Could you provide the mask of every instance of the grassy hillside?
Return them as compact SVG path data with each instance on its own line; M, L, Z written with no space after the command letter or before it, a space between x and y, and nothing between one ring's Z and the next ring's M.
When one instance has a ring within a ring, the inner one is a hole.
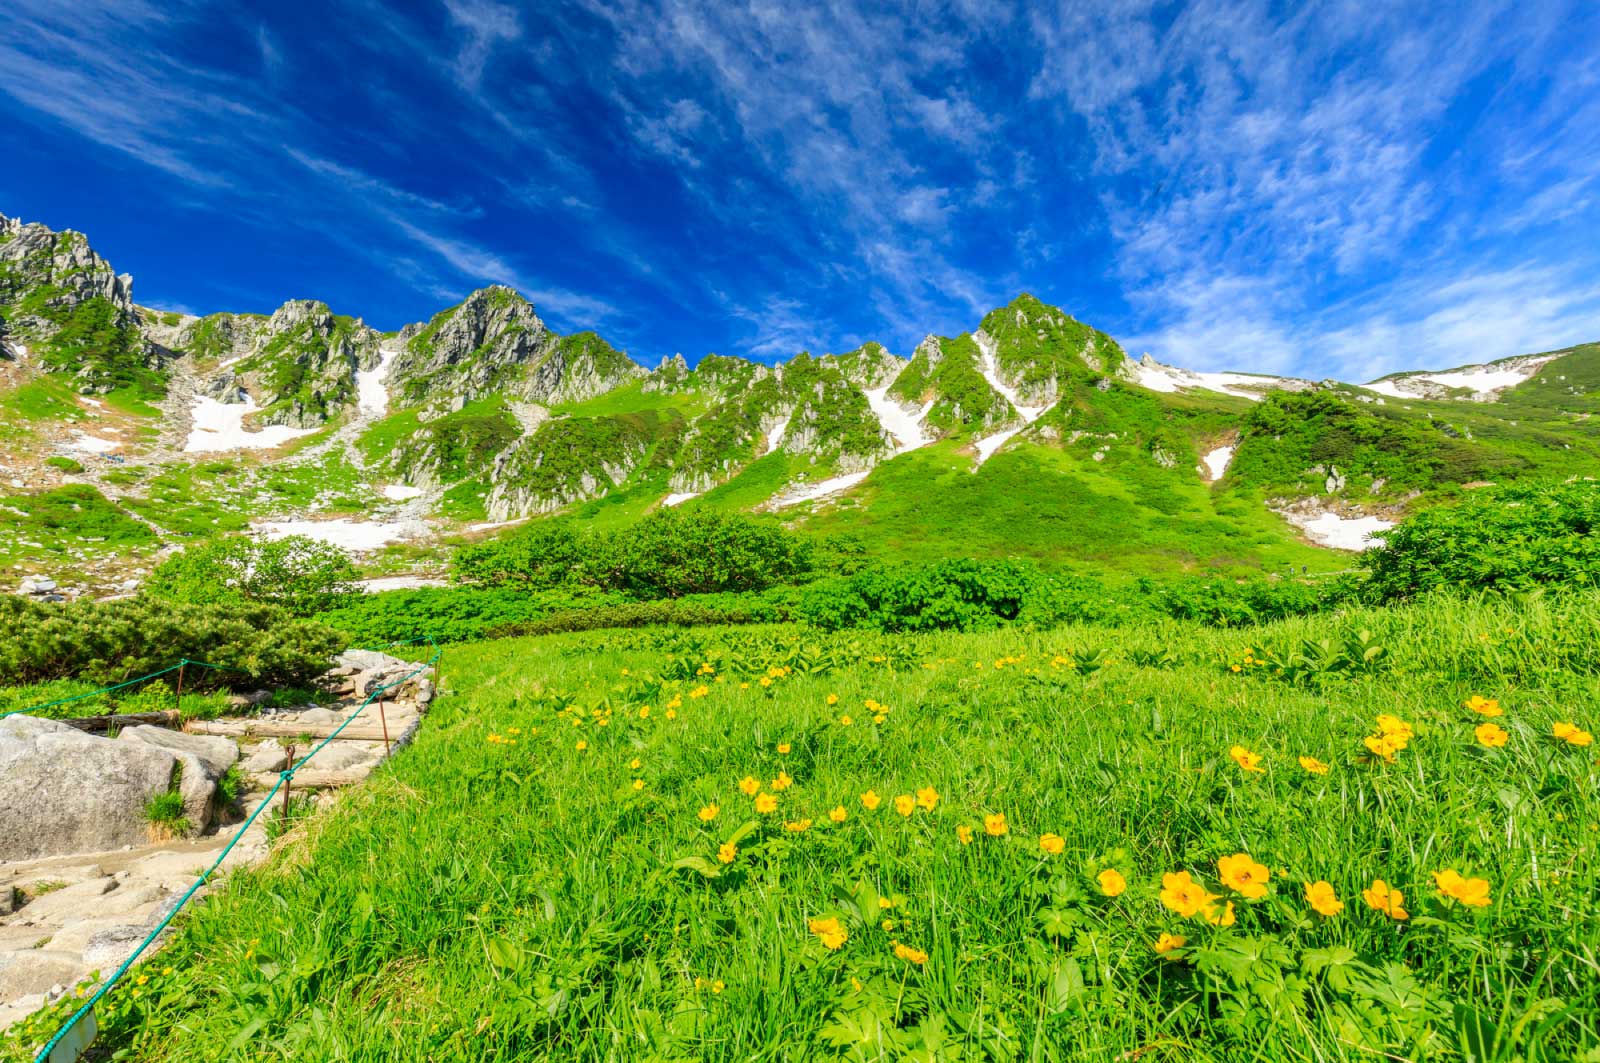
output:
M455 693L438 704L411 748L198 909L156 964L101 1005L101 1047L141 1060L392 1059L910 1060L1591 1059L1600 1041L1600 995L1594 993L1600 816L1594 750L1555 737L1556 724L1598 730L1600 601L1593 596L1521 602L1439 600L1224 633L1185 625L935 637L821 638L780 628L709 637L652 631L480 644L453 650L443 668ZM1341 646L1366 631L1361 666L1289 682L1264 664L1311 640Z

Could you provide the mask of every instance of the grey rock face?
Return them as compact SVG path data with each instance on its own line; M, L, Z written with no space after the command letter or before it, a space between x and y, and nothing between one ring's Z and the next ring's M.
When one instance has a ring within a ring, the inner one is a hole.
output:
M11 302L27 288L48 286L58 292L44 301L51 306L69 306L94 297L104 298L115 306L125 322L131 322L134 316L130 276L116 274L108 262L94 251L83 234L68 230L58 233L39 223L26 223L0 215L0 304ZM11 330L15 332L46 323L37 321L11 321Z
M115 849L147 840L144 810L150 799L169 789L178 761L170 752L132 742L120 742L83 733L63 723L16 715L0 720L0 861Z
M225 737L189 734L149 725L139 725L121 730L118 740L134 742L166 750L175 754L184 753L192 755L199 759L211 775L219 777L238 759L239 751L235 742Z

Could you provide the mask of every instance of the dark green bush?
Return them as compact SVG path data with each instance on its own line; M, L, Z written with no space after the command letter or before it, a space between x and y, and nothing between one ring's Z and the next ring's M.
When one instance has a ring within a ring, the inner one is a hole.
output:
M317 620L346 634L352 645L379 646L388 642L428 636L442 643L487 638L493 630L537 620L565 611L596 609L628 602L624 595L592 591L584 588L533 591L504 587L451 587L390 591L360 596L337 608L318 614Z
M190 548L164 561L154 572L146 588L146 595L178 602L213 603L230 601L263 602L281 606L297 616L308 616L343 604L357 594L355 565L342 549L304 536L288 536L271 542L237 535Z
M702 595L677 599L622 603L558 612L542 619L509 624L490 633L493 638L615 628L632 628L661 626L690 627L783 622L795 618L794 593L780 593L748 594Z
M739 514L699 510L688 512L660 510L627 527L609 531L577 530L560 523L542 523L492 541L461 548L453 561L457 580L491 586L551 587L561 585L579 585L624 592L640 599L675 598L690 594L757 591L803 578L813 570L811 542L774 523Z
M1427 509L1410 517L1383 535L1384 546L1362 554L1360 564L1367 572L1366 594L1375 601L1407 599L1437 587L1498 589L1522 589L1546 584L1590 588L1600 585L1600 482L1584 480L1483 489L1466 495L1458 504Z
M331 656L345 646L339 634L324 625L296 619L280 608L258 603L197 604L154 600L143 597L102 602L36 603L12 596L0 596L0 685L18 685L72 677L99 684L109 684L162 669L185 658L229 666L240 671L187 670L184 688L195 690L223 686L271 686L307 682L329 666Z
M800 617L826 631L854 627L873 627L885 631L986 630L1018 618L1030 594L1040 585L1042 576L1032 562L956 560L910 566L866 568L847 579L827 580L807 589L798 602Z

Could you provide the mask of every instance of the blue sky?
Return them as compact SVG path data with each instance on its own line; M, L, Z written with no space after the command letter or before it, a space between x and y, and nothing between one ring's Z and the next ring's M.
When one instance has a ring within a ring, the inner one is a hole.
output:
M1120 337L1131 350L1183 365L1366 379L1397 368L1436 368L1600 338L1600 4L1590 2L1064 3L1016 7L977 0L816 4L602 0L518 5L482 0L189 3L183 0L12 0L0 51L0 212L85 231L149 304L195 311L269 310L290 297L316 297L387 330L427 316L485 282L516 285L561 332L591 326L647 364L674 352L740 354L769 360L877 339L903 355L925 334L970 330L984 311L1025 289Z

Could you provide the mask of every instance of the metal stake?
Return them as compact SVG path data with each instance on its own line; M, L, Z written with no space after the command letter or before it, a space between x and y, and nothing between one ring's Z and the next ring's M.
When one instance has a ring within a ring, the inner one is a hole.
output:
M287 827L290 810L290 792L292 785L292 771L295 765L296 745L290 744L287 748L286 773L284 779L282 817Z
M187 661L185 660L180 661L174 703L174 709L179 711L181 720L181 697L183 686L184 672Z
M389 736L387 731L386 716L383 699L380 697L378 700L378 706L385 745L385 757L387 758L391 753Z

